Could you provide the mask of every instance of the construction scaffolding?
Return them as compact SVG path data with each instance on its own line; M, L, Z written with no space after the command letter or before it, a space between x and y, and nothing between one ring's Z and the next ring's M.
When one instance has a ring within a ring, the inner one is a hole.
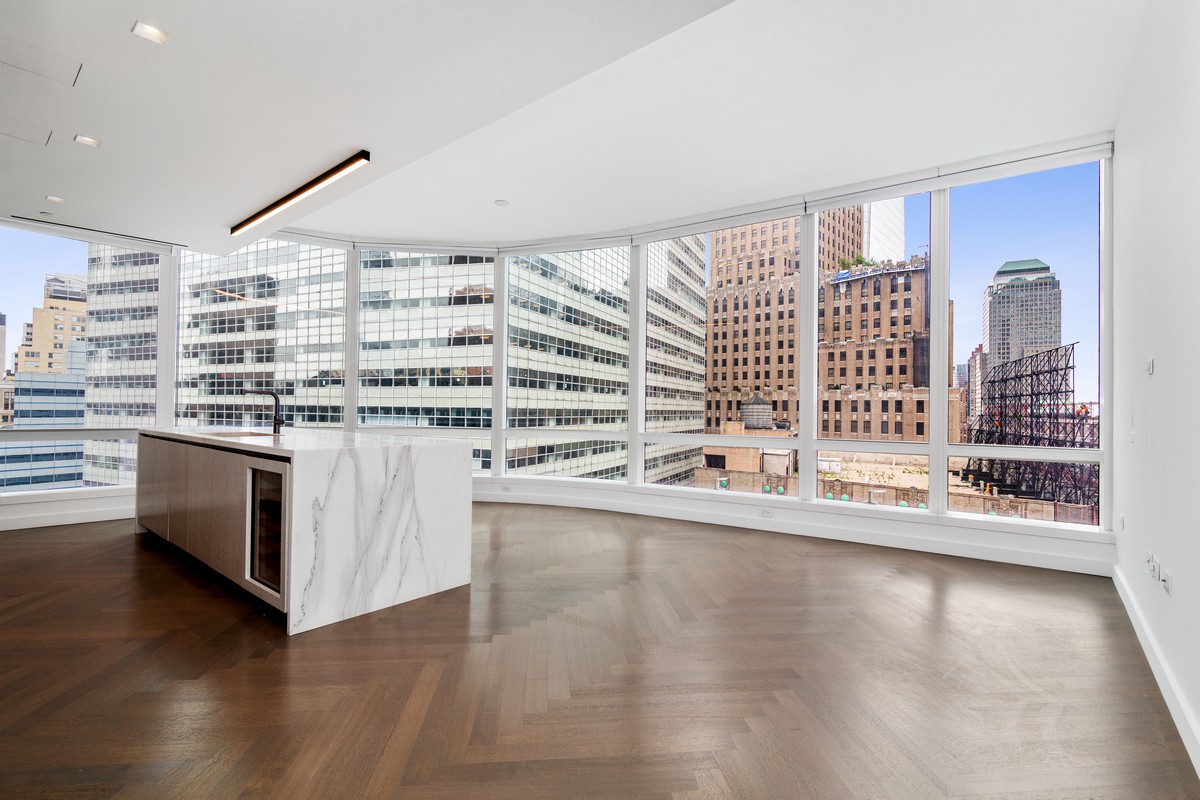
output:
M1099 419L1092 416L1090 406L1076 404L1074 388L1074 344L1069 344L999 365L989 370L983 386L982 411L970 425L969 441L974 444L1067 448L1097 448L1099 443ZM987 493L1098 508L1099 488L1099 466L1095 464L1020 461L999 457L970 458L961 476L963 481L982 486Z

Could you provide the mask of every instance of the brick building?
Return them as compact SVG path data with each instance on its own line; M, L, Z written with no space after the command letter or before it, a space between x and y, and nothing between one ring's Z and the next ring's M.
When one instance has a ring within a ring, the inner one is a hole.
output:
M770 404L776 424L781 428L794 429L797 419L797 369L810 367L796 363L796 303L800 288L796 270L800 217L795 217L716 231L712 234L710 279L706 297L709 311L706 339L708 370L706 385L705 432L719 433L722 421L737 420L742 403L757 395ZM822 274L835 270L840 260L854 260L863 249L863 206L852 206L818 214L818 264Z
M929 259L915 256L908 261L865 264L822 270L818 289L817 334L818 433L823 439L926 440L930 365L929 328Z
M906 261L869 262L864 259L864 207L853 206L820 213L818 217L817 375L819 435L824 438L891 440L924 440L928 438L930 285L928 257L915 256ZM721 230L713 234L711 277L707 297L710 323L707 330L708 365L705 431L719 433L724 423L740 419L741 406L755 396L770 405L775 428L794 431L798 418L797 370L813 368L798 361L796 350L797 298L801 289L796 269L798 217ZM959 420L961 393L950 393L950 420Z

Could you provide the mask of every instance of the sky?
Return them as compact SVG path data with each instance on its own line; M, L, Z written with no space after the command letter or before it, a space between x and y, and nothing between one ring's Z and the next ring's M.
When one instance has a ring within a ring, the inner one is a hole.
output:
M1099 314L1099 165L1092 163L953 188L950 193L950 295L955 307L954 364L966 363L972 349L980 343L983 289L1004 261L1037 258L1049 265L1060 281L1063 299L1063 343L1080 342L1076 349L1076 393L1078 401L1098 400ZM0 226L0 311L9 316L3 365L11 370L12 354L19 342L23 323L31 320L31 308L41 305L44 274L52 272L86 273L87 244ZM929 243L929 194L905 197L905 252L924 253Z
M4 369L13 369L12 356L19 345L24 323L32 321L32 308L42 306L44 278L47 273L61 272L85 275L87 266L87 243L0 226L0 313L7 314L7 334L3 356Z
M1059 280L1062 297L1062 344L1076 343L1076 399L1081 402L1099 400L1099 166L1096 162L953 188L950 192L950 296L955 305L954 364L966 363L973 348L981 343L983 291L1005 261L1037 258L1047 264ZM909 236L928 236L927 230L906 231L907 242L914 242ZM909 224L906 204L906 229Z

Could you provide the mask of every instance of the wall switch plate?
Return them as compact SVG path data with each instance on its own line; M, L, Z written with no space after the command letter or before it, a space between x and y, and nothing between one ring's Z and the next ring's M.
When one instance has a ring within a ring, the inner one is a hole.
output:
M1160 580L1164 590L1168 596L1171 596L1173 592L1173 573L1169 570L1165 569L1161 571L1161 576Z

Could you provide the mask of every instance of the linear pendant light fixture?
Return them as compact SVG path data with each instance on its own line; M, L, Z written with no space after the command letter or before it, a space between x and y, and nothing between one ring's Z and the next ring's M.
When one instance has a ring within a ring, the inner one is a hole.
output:
M300 187L230 228L230 236L236 236L261 223L370 162L370 153L366 150L361 151Z

